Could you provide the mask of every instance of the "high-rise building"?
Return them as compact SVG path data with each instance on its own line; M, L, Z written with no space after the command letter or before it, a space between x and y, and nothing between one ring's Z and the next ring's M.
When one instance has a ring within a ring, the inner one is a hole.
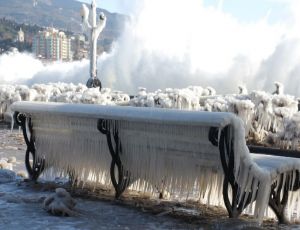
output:
M32 48L33 52L36 56L37 57L55 61L57 60L61 60L68 61L72 60L71 43L71 39L70 39L66 36L64 32L61 32L53 28L47 28L47 29L43 31L39 31L39 32L33 39Z

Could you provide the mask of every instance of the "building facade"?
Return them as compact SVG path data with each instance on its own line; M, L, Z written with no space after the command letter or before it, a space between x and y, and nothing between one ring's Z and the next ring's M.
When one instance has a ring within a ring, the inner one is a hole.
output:
M73 59L76 60L87 59L88 57L89 44L86 40L85 36L80 34L77 34L71 38L71 49L73 52Z
M22 32L22 28L20 28L19 32L18 30L17 41L23 43L25 40L25 36L23 30Z
M39 33L38 34L34 36L32 44L32 50L36 57L49 60L56 61L62 60L65 61L71 61L72 59L71 44L71 39L70 39L66 36L64 32L61 32L53 28L47 28L47 29L43 31L39 31Z

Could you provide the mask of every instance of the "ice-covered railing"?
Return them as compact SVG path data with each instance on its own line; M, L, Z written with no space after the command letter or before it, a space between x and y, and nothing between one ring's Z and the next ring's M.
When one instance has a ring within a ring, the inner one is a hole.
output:
M211 96L216 95L216 91L211 87L203 88L199 86L191 86L186 88L180 89L176 89L168 88L164 90L158 90L154 92L147 93L146 88L139 87L138 95L131 100L130 99L129 105L139 107L149 107L168 108L172 108L188 110L202 110L200 104L200 97Z
M120 91L113 91L109 88L105 88L100 92L98 88L87 88L85 85L81 84L76 85L71 83L50 83L46 84L35 84L30 87L23 85L0 85L0 114L2 117L5 113L10 114L10 106L13 102L20 101L31 101L52 102L75 103L93 104L110 105L121 104L130 100L129 95L126 94Z
M36 84L31 87L22 85L16 86L0 85L0 115L9 110L9 105L15 101L42 101L72 103L97 104L106 105L129 105L139 107L146 107L169 108L187 110L207 111L216 112L232 112L239 116L244 122L247 138L251 143L263 145L275 145L279 142L276 141L284 130L284 121L291 118L298 110L298 101L292 96L283 94L282 89L276 89L276 94L272 94L262 91L253 91L248 93L245 87L240 87L240 94L221 95L217 95L215 90L211 87L203 88L199 86L192 86L180 89L173 89L169 88L152 92L147 92L146 88L139 88L137 95L130 100L129 95L118 91L113 91L107 88L102 90L101 92L97 89L87 89L85 85L80 84L76 85L63 83L51 83L47 84ZM295 147L293 144L289 147Z
M274 142L278 141L280 144L281 148L286 149L299 150L300 132L300 113L298 112L291 117L286 117L283 121L283 129L275 136L274 141Z
M259 143L265 145L274 145L274 140L278 138L278 133L284 132L284 120L291 118L298 110L298 102L295 97L289 95L279 94L272 94L262 91L254 91L248 94L248 93L244 88L241 90L241 94L221 95L215 95L215 91L210 91L201 87L192 86L184 89L168 89L147 93L146 88L140 88L138 95L128 103L132 106L143 107L174 108L188 110L208 111L215 112L231 112L237 115L243 120L247 138L248 138L251 143ZM278 91L282 94L282 89ZM210 96L209 92L213 92Z

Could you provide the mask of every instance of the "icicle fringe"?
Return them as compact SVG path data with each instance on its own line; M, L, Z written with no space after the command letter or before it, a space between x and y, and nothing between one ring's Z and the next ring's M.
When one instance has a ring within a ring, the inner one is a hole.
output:
M225 126L230 125L229 142L233 141L234 157L233 175L238 186L238 193L237 202L243 206L247 205L240 195L244 195L251 200L248 211L253 211L255 218L262 222L264 215L271 213L267 210L272 185L283 175L289 187L294 187L296 170L300 172L300 160L269 156L255 155L250 154L245 142L245 130L243 120L230 113L211 113L191 112L119 107L97 107L90 105L72 105L68 106L61 104L61 107L48 103L44 113L39 108L40 104L32 104L29 114L32 120L37 157L45 159L46 165L45 176L66 175L71 175L84 184L90 180L111 188L110 175L110 168L111 158L107 143L106 136L97 130L98 116L107 118L114 113L119 118L115 125L118 132L122 147L120 157L125 171L130 172L130 189L151 193L155 196L159 193L168 194L169 198L180 199L195 198L202 202L212 205L224 205L222 193L224 174L221 162L219 149L210 142L208 136L212 124L222 130ZM299 208L298 204L299 198L299 192L295 192L289 198L288 219L299 216ZM19 103L12 107L17 111ZM19 112L27 105L21 105ZM218 137L220 143L220 133ZM296 202L297 206L293 207Z

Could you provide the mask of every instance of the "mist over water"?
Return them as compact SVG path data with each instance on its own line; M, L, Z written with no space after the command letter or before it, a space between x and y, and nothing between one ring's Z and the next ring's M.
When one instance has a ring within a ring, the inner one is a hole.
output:
M295 1L288 1L289 18L279 23L269 23L267 14L261 19L248 23L242 22L217 7L207 7L197 0L145 0L139 7L136 14L132 16L121 37L115 43L111 53L105 54L98 58L98 74L104 86L134 94L139 86L145 87L150 91L170 87L179 88L191 85L210 86L214 87L218 93L233 93L238 91L237 86L241 84L246 85L249 90L260 90L273 91L274 87L273 82L278 81L285 85L285 92L300 96L300 90L298 86L300 82L300 19L294 8L300 4ZM86 83L89 76L88 60L69 63L57 63L45 65L26 54L0 55L0 83L23 83L30 84L63 81L63 82Z
M12 52L10 53L2 54L0 57L0 84L26 84L31 85L35 83L63 82L72 83L79 83L86 82L88 78L89 74L88 65L88 60L79 61L66 63L60 62L56 62L47 64L43 64L40 60L34 58L31 54L25 53Z

